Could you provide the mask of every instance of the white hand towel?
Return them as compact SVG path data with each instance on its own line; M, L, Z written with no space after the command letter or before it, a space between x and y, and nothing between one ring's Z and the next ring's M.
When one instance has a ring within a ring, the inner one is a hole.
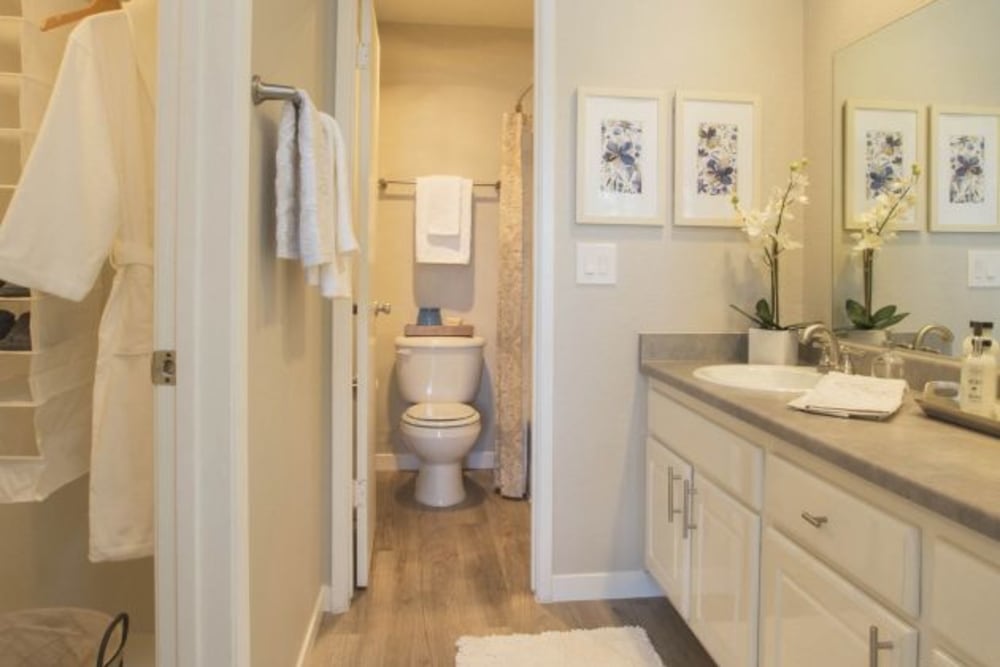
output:
M457 235L445 235L432 233L429 228L429 220L419 214L420 205L416 205L417 213L415 217L415 254L417 263L446 264L469 264L471 257L472 211L472 180L460 178L459 223L459 231Z
M349 168L345 143L337 120L326 114L318 114L328 149L328 158L322 176L327 181L332 196L328 199L329 209L321 217L325 224L329 224L329 233L334 240L335 250L333 259L309 270L308 275L310 284L319 285L323 296L330 298L352 298L352 255L358 251L358 244L354 235L350 193Z
M433 176L416 177L416 205L417 227L429 234L443 236L456 236L460 234L461 226L460 222L462 190L462 178L455 176Z
M297 142L299 157L298 189L299 221L299 248L303 267L307 269L333 262L336 253L334 223L334 201L332 165L333 159L333 145L323 126L319 111L315 107L306 91L302 90L298 92Z
M298 132L298 107L296 101L285 101L278 129L276 160L275 194L276 200L276 228L275 233L277 258L285 259L300 259L299 234L299 216L298 187L299 171Z
M907 386L905 380L891 379L884 379L838 373L834 372L823 377L812 390L789 402L788 406L804 411L843 417L859 417L881 419L888 417L897 411L901 405Z

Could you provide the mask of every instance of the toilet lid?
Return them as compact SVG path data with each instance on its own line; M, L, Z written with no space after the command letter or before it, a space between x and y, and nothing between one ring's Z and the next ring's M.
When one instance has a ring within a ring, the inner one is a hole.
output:
M479 413L470 405L459 403L419 403L408 408L403 415L403 420L411 425L445 428L469 425L479 421Z

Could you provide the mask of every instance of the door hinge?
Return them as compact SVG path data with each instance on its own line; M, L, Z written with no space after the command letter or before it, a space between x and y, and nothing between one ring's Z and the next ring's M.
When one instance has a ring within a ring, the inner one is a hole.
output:
M368 42L360 42L357 47L356 60L356 65L358 69L367 70L369 66L370 58L370 48Z
M359 479L360 480L354 480L354 507L357 508L365 506L366 504L367 481Z
M152 381L154 385L176 385L176 354L174 350L157 350L152 353L151 372Z

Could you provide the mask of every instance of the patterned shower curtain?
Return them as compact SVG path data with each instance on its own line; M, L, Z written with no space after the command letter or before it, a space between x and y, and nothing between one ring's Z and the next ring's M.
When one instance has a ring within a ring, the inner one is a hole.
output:
M525 195L525 167L530 168L530 142L525 142L525 115L519 112L504 114L502 122L501 182L499 232L499 283L498 287L496 412L498 429L495 479L500 494L509 498L524 498L527 494L531 364L531 279L531 226L526 219L530 206Z

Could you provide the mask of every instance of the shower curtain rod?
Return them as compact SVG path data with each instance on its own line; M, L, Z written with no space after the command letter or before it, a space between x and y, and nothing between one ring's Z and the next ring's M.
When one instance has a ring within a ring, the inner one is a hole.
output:
M390 184L409 185L415 185L415 179L394 179L380 178L378 181L379 188L385 190ZM501 188L501 181L498 180L493 182L473 182L473 187L492 187L499 192Z
M524 89L518 98L517 102L515 106L515 111L519 113L523 112L523 101L525 97L533 88L533 82Z

